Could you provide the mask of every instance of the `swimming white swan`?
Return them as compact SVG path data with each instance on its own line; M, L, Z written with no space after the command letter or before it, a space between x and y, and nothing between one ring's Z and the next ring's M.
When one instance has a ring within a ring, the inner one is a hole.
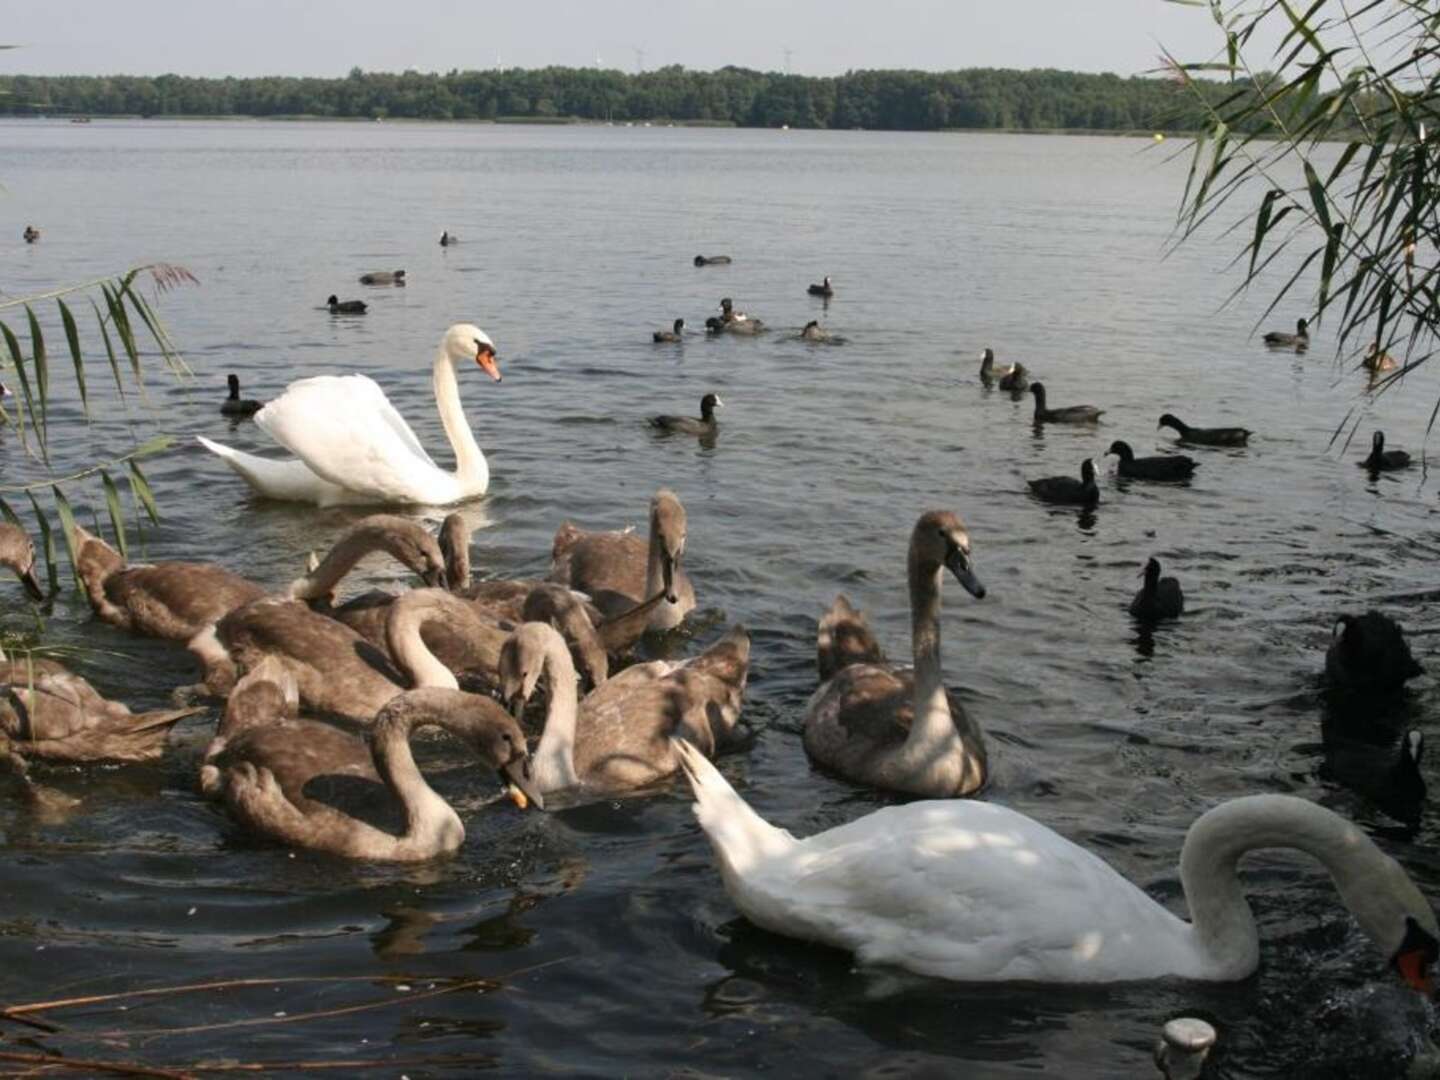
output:
M201 444L222 458L263 497L327 506L347 504L407 504L446 505L486 493L489 479L488 464L470 429L459 395L455 365L473 359L494 381L500 381L493 343L479 327L464 322L449 327L440 344L433 364L433 386L438 412L457 461L454 473L439 469L377 384L365 375L321 376L298 380L254 415L255 422L297 458L281 460L263 458L196 436Z
M1194 922L1179 919L1097 856L1013 809L976 801L924 801L886 808L803 840L766 823L744 802L700 751L677 739L676 751L696 795L695 813L714 848L728 894L747 919L771 931L852 950L861 964L884 964L951 980L1098 983L1176 976L1209 981L1241 980L1258 968L1258 933L1235 869L1246 851L1278 847L1296 848L1317 858L1328 869L1348 910L1410 985L1427 992L1440 941L1434 913L1403 869L1355 826L1328 810L1297 797L1269 794L1236 798L1208 810L1190 827L1180 856L1180 873Z

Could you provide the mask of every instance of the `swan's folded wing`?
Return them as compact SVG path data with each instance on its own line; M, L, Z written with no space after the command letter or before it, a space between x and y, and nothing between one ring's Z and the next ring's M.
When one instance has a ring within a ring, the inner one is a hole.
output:
M255 422L320 476L349 490L388 499L403 499L412 488L409 471L415 468L437 468L405 421L392 406L379 386L365 375L311 377L291 383L282 395L269 403L255 415Z

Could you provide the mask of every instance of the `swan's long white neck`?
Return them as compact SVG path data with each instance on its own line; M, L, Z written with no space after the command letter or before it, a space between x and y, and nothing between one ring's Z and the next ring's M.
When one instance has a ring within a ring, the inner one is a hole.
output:
M443 342L437 351L433 369L433 387L437 408L444 430L456 456L456 480L464 489L482 489L488 485L489 472L488 464L473 435L462 405L454 363Z
M574 749L578 716L578 681L574 665L564 641L558 633L551 630L545 637L544 667L549 681L550 701L542 736L533 757L537 786L542 793L568 789L579 785L579 781L574 762Z
M1403 930L1403 916L1397 914L1396 897L1412 892L1411 909L1429 913L1428 906L1401 869L1356 826L1321 806L1290 795L1256 795L1231 800L1203 814L1188 831L1181 855L1180 872L1193 922L1193 949L1210 978L1242 978L1258 965L1258 936L1254 918L1236 874L1239 859L1249 851L1265 848L1294 848L1310 855L1326 866L1343 900L1367 933L1387 952L1396 948ZM1432 914L1427 931L1435 925Z
M914 667L914 719L901 755L905 761L925 765L953 753L958 738L944 683L940 655L940 593L942 565L922 563L912 548L908 562L912 623L912 644Z

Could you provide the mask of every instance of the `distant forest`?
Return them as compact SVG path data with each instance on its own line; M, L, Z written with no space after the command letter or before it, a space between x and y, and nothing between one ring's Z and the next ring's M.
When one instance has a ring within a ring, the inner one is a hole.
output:
M1194 130L1204 125L1195 97L1170 79L1038 70L975 69L940 73L898 70L854 71L838 77L807 77L729 67L704 73L673 66L641 73L582 68L387 74L353 69L346 78L193 78L177 76L0 76L0 112L11 115L234 116L465 120L527 119L544 121L663 122L769 127L910 130L945 129ZM1217 101L1231 90L1218 82L1213 88Z

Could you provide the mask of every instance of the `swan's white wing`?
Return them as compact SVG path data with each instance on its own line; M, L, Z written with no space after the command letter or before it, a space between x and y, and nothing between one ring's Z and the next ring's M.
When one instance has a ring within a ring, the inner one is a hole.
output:
M219 456L259 494L273 499L314 503L321 506L343 504L354 500L354 496L344 488L321 478L302 462L294 459L279 460L260 457L217 443L202 436L195 437L207 449Z
M355 493L386 501L427 501L426 489L441 472L374 380L362 375L312 377L291 383L284 393L255 414L255 422L320 476Z
M993 804L945 801L920 803L884 810L802 842L787 858L771 861L750 900L763 909L749 916L774 930L852 948L863 962L893 964L913 971L955 979L1106 982L1184 971L1188 928L1098 857L1030 819Z

